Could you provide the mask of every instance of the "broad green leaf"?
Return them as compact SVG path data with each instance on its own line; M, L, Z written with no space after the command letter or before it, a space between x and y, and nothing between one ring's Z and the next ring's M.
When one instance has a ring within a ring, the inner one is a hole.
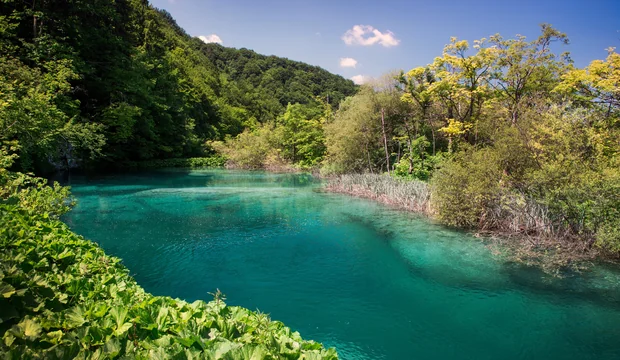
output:
M56 330L58 331L49 332L46 334L47 340L48 341L54 344L58 344L60 341L63 335L63 334L62 330Z
M6 332L3 339L6 346L10 347L13 343L15 340L15 336L8 332Z
M114 332L114 333L116 336L120 336L126 332L132 327L132 323L127 322L118 327Z
M116 328L119 329L125 322L126 317L127 313L127 309L122 307L117 306L112 308L111 307L109 314L112 318L116 324Z
M215 359L222 359L224 356L226 354L233 349L240 347L241 347L241 344L236 344L232 342L228 341L224 342L220 342L216 344L214 348L215 352Z
M26 338L30 340L34 340L41 334L42 328L36 321L29 318L26 318L20 322L17 326L21 334Z
M9 298L15 294L16 292L14 287L9 284L3 282L3 283L0 284L0 296L4 297L5 298Z
M120 352L121 351L121 347L120 342L116 339L110 339L110 340L106 342L103 349L106 355L112 358L116 357Z
M68 328L74 328L82 326L87 320L85 319L84 314L85 316L83 309L77 306L72 308L67 312L65 319L65 323Z

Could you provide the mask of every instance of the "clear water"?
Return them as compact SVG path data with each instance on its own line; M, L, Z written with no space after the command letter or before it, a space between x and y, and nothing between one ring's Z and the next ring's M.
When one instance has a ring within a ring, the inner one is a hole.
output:
M478 239L369 201L317 191L318 185L310 176L207 170L173 170L96 178L72 178L70 182L79 205L64 219L75 231L99 243L110 254L121 257L139 283L149 292L185 299L211 299L210 293L219 287L228 297L227 303L265 311L306 337L336 348L343 359L620 359L620 275L613 269L598 267L590 272L561 279L546 277L538 271L500 262Z

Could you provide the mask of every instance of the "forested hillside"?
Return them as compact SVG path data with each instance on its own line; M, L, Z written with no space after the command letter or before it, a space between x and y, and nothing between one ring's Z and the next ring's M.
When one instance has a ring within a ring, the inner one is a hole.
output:
M221 74L222 95L234 102L235 106L246 108L258 119L262 122L275 119L274 115L282 113L288 104L313 104L318 98L331 104L338 104L347 96L351 95L355 92L355 88L350 81L334 75L319 67L274 56L267 56L258 54L251 50L227 48L215 43L211 43L200 46L203 52L217 68Z
M246 49L238 50L207 44L186 34L167 12L153 8L146 0L48 1L10 1L4 1L0 13L0 139L3 143L12 142L19 145L19 168L30 170L45 170L52 163L61 168L78 166L118 165L124 162L197 156L205 155L205 140L223 139L281 115L288 103L318 104L317 99L330 98L330 104L355 93L357 87L350 81L319 68L275 57L262 57Z

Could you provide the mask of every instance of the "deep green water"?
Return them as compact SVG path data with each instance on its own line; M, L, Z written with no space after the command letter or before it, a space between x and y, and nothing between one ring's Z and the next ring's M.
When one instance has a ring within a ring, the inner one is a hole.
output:
M211 299L208 293L220 288L228 297L227 303L265 311L308 338L336 347L342 359L620 359L620 275L610 269L599 267L590 272L558 279L544 276L538 271L500 262L476 239L369 201L316 191L318 184L308 176L207 170L172 170L88 179L72 177L70 183L79 205L64 219L75 231L100 244L109 254L121 257L139 283L149 292L185 299Z

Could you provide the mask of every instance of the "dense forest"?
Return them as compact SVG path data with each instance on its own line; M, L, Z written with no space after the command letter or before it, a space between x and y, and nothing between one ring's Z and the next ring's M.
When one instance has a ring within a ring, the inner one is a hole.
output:
M236 50L205 43L186 34L167 12L151 7L146 0L102 1L69 1L61 4L53 1L6 1L0 11L0 87L0 140L4 143L17 141L19 148L18 168L43 172L53 164L56 168L118 166L125 162L203 156L212 151L204 142L236 135L246 128L253 128L282 114L289 103L299 103L311 107L320 105L319 100L334 103L357 92L353 82L319 68L273 56L260 56L246 49Z

